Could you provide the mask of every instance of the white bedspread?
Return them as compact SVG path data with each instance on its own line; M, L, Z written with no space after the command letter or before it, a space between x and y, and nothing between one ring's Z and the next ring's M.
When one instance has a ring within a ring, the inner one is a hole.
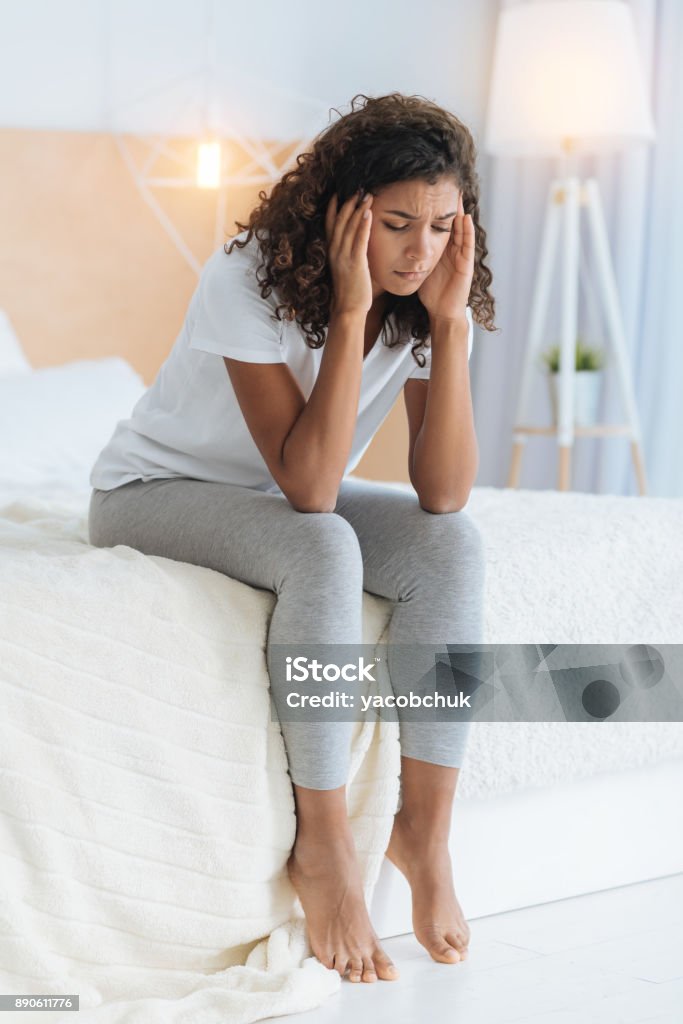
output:
M486 643L579 644L683 644L683 499L479 487L472 490L467 509L482 529L487 555L487 581L485 611L485 639ZM458 799L480 799L529 787L545 787L598 774L683 757L683 722L628 722L578 723L568 722L494 723L478 722L467 748L467 768L458 784Z
M246 1022L319 1006L341 981L309 954L300 908L284 870L296 823L280 728L271 722L264 644L274 596L201 568L143 555L129 548L97 549L86 544L88 491L0 494L0 687L4 711L0 725L0 864L0 982L4 991L81 994L81 1020L115 1024ZM683 641L683 501L474 488L467 510L483 529L487 558L486 643L677 643ZM473 799L683 754L681 723L475 723L457 799ZM399 747L395 725L356 727L348 805L370 903L398 800ZM380 641L390 609L388 602L365 595L365 643Z
M342 984L338 974L320 965L307 944L301 908L285 870L295 833L293 798L279 726L271 721L264 643L273 596L202 568L143 555L127 547L99 549L86 545L84 500L65 494L62 499L35 496L0 502L0 690L4 711L0 725L0 992L80 994L80 1020L122 1024L212 1024L250 1021L317 1007ZM400 765L397 726L358 723L352 751L349 810L369 905L397 807ZM386 617L379 601L368 596L366 622L377 641ZM50 1019L71 1021L74 1014L56 1013Z

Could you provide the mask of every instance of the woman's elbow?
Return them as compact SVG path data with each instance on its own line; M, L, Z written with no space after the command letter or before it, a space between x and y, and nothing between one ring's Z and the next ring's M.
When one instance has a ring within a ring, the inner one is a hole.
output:
M425 511L435 514L446 514L461 511L466 505L469 499L469 493L456 499L452 498L444 498L436 500L425 500L419 499L420 507Z
M293 509L298 512L307 513L329 513L334 511L337 501L336 495L334 496L318 494L309 491L305 494L300 495L290 494L285 495Z

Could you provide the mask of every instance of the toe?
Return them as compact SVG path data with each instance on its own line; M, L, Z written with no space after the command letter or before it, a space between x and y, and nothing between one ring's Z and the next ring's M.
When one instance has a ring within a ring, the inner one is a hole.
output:
M363 958L356 956L350 958L349 963L349 980L355 983L362 981L363 967Z
M347 955L343 954L335 954L334 959L334 969L339 973L342 978L345 976L348 966L349 960Z
M319 961L327 968L333 970L335 969L334 957L334 953L324 953L320 954L316 954Z
M440 939L433 942L429 947L430 954L436 961L443 962L455 963L460 961L460 956L459 951L443 939Z
M448 963L455 963L460 962L461 956L454 940L458 933L434 924L415 927L415 934L417 939L427 950L435 961Z
M468 952L468 942L466 937L460 932L446 932L444 937L449 944L455 947L460 955L461 959L465 959Z
M374 955L374 964L378 977L383 980L396 980L399 976L399 971L390 959L385 953L381 952Z
M377 982L377 973L373 962L372 957L366 956L363 962L363 971L362 978L363 982L372 983Z

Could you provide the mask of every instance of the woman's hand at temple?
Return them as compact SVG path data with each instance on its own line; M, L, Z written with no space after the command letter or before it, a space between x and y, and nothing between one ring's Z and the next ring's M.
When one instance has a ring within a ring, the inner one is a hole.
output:
M427 310L431 321L464 321L474 270L475 242L475 233L472 215L464 213L461 191L458 202L458 211L454 219L449 240L438 264L421 285L417 293L420 300Z
M358 202L359 194L355 193L337 210L338 199L335 192L328 205L325 221L329 260L333 284L331 312L337 315L344 313L366 316L373 302L372 283L368 262L367 252L372 220L371 206L373 198L372 193L367 193L362 201ZM367 210L368 216L363 216Z

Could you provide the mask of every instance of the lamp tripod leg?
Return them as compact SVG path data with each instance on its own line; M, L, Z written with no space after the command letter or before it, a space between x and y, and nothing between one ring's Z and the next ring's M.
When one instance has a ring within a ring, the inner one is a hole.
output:
M643 496L647 494L647 485L644 461L641 446L638 440L632 440L630 445L631 449L632 459L636 476L639 495Z
M557 254L562 201L561 196L561 181L555 180L550 183L547 195L545 216L531 311L529 333L526 346L514 422L516 428L525 423L528 413L530 396L536 363L545 328L553 270ZM513 447L507 487L518 487L526 437L513 429Z
M561 285L561 334L560 367L558 375L558 409L557 428L559 469L558 478L558 490L565 491L570 490L572 452L574 441L574 394L576 383L575 374L579 271L580 185L578 177L568 177L564 183Z
M509 488L517 488L519 483L522 458L524 450L524 440L514 442L512 452L510 467L506 486Z
M617 376L621 397L631 432L631 453L640 496L646 494L646 476L641 444L641 429L628 358L625 331L618 296L616 281L609 248L607 230L597 180L592 178L586 181L589 222L596 259L596 267L605 309L609 338L616 364Z
M563 445L558 445L559 463L558 490L562 491L566 491L570 489L571 479L571 465L572 445Z

